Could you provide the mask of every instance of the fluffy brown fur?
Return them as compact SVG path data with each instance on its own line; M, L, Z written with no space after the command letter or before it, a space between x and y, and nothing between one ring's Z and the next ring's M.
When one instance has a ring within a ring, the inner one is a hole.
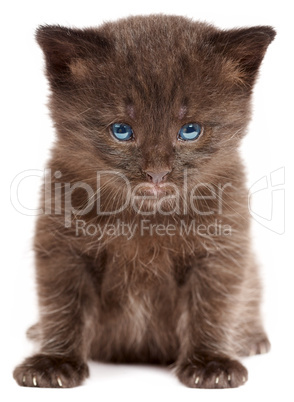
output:
M28 358L14 370L14 377L19 385L46 387L70 387L79 385L88 375L87 360L172 364L179 379L188 387L215 388L238 387L247 380L247 371L237 359L241 356L265 352L270 348L260 320L260 286L257 267L250 247L247 199L243 169L237 149L250 118L250 98L258 70L266 50L276 34L271 27L264 26L223 31L207 24L176 16L133 17L89 29L71 29L58 26L41 26L37 32L37 41L45 53L47 75L51 88L50 108L58 136L48 166L51 170L51 186L44 186L43 207L45 213L38 218L35 237L36 273L40 311L39 323L30 330L30 336L41 341L40 353ZM137 231L131 238L117 232L94 233L94 225L106 228L119 220L125 224L148 225L148 230ZM193 221L198 225L232 228L230 234L182 233L181 228ZM176 136L183 124L196 122L202 125L202 135L196 141L182 141ZM133 127L134 139L125 142L116 140L109 130L114 122L123 122ZM81 207L89 204L88 194L77 182L87 183L93 190L91 209L81 216ZM152 173L167 172L162 192L151 181ZM111 210L117 210L128 197L128 189L134 190L138 186L137 199L133 193L126 207L114 214L105 214ZM169 225L175 229L175 234L158 232L159 224L162 231ZM76 229L79 224L86 228L91 224L92 235ZM118 172L130 181L129 188L124 178L112 172ZM191 194L198 195L192 200L198 209L192 208ZM69 199L76 210L69 209ZM175 198L175 185L179 190ZM217 196L211 190L218 189Z

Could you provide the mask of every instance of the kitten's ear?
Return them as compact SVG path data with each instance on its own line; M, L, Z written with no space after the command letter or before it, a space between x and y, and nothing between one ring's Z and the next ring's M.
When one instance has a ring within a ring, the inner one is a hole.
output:
M87 67L91 64L90 60L94 58L102 61L109 50L110 45L106 38L102 37L100 33L94 29L72 29L56 25L51 26L47 25L38 27L36 34L36 38L38 43L44 52L46 63L47 75L51 84L59 86L66 83L70 78L80 78L86 75Z
M276 34L275 30L269 26L258 26L250 28L235 29L224 31L220 31L214 36L213 41L218 51L227 59L233 60L236 63L241 75L240 78L246 86L252 87L254 83L260 65L262 61L268 46L273 40Z

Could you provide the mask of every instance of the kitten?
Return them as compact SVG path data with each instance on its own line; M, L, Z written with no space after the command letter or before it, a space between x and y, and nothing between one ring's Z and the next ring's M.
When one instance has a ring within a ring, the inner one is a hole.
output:
M18 385L42 387L72 387L80 385L89 374L87 360L170 364L183 384L196 388L236 388L247 381L247 371L237 357L267 352L270 345L262 326L260 314L260 285L257 265L251 250L249 234L250 224L244 173L237 149L250 119L250 98L259 67L268 46L275 36L275 31L267 26L225 30L177 16L133 17L87 29L71 29L58 26L42 26L37 31L37 41L45 53L47 75L51 88L50 109L58 136L48 166L42 201L43 214L38 218L35 237L36 273L40 311L39 321L27 334L40 342L40 352L26 360L13 371Z

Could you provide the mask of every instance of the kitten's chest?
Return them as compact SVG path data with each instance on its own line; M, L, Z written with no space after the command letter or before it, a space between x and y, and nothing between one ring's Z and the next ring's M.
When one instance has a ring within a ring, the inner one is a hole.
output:
M104 279L102 283L100 301L100 312L99 316L102 324L112 326L114 322L123 330L127 327L132 329L127 338L133 338L140 342L149 327L155 324L159 327L168 328L171 315L177 315L177 304L178 286L174 276L174 263L169 250L161 245L146 241L145 243L138 242L131 242L123 248L121 243L108 248Z
M175 292L177 286L174 275L174 262L169 248L158 242L142 238L136 241L134 240L117 239L116 244L110 244L107 248L107 258L101 290L101 298L102 306L113 309L118 308L126 304L131 300L141 299L147 297L150 301L158 298L160 294L162 295Z
M172 276L174 263L170 249L162 242L151 239L144 238L128 240L124 239L117 239L116 244L111 243L107 249L106 276L115 280L119 281L122 288L127 287L135 287L139 288L141 284L146 288L151 283L161 282L163 278L166 280Z

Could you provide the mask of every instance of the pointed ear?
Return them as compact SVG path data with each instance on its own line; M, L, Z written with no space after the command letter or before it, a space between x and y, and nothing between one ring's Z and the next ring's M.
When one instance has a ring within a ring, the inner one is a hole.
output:
M255 27L240 29L235 29L224 31L220 31L214 35L212 39L216 50L222 54L225 59L233 61L236 65L237 69L240 73L239 82L240 80L247 86L252 87L256 79L257 73L268 46L273 40L276 34L275 30L269 26L257 26Z
M103 60L110 48L110 42L95 29L74 29L58 26L39 26L36 32L36 38L45 55L47 75L52 86L56 86L65 85L69 80L81 78L86 75L87 69L91 64L90 60L97 59L98 62Z

